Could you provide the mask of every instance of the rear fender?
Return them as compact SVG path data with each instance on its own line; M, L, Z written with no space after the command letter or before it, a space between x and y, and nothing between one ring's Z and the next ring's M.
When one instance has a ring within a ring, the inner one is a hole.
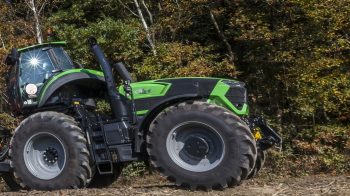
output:
M189 100L193 100L200 99L202 98L196 94L186 94L184 95L180 95L171 97L158 102L158 104L149 110L145 111L138 111L138 115L144 115L142 119L138 124L139 130L143 130L148 127L148 126L155 117L162 111L166 108L172 105Z

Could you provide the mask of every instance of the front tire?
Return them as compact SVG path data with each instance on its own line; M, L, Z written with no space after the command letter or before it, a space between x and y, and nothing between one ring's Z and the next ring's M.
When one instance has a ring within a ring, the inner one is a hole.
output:
M147 136L147 150L150 157L151 164L170 180L175 182L179 186L183 186L193 189L202 188L206 189L219 188L224 188L231 185L237 185L242 180L246 178L249 172L253 168L256 158L256 145L253 136L246 125L236 115L221 107L203 102L196 101L192 103L182 103L168 108L159 114L151 124Z
M5 173L1 175L1 176L6 184L12 192L13 191L18 191L22 189L22 188L16 181L14 176L12 172L10 173Z
M89 152L87 148L86 141L84 134L73 118L64 114L55 112L40 112L30 116L23 121L16 130L11 141L11 148L9 153L10 157L10 164L14 172L15 180L21 187L26 189L49 190L71 188L83 188L91 179L91 170L89 162Z

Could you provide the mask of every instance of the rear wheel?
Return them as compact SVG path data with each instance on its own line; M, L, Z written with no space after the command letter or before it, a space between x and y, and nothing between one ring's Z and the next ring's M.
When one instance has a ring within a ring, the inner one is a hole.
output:
M73 118L61 113L53 112L41 112L30 116L22 122L16 130L11 142L12 147L9 154L11 159L10 164L14 172L15 180L22 188L44 190L48 190L68 188L80 188L85 187L87 183L91 178L91 171L89 161L89 152L86 145L86 140L82 131Z
M236 116L231 112L221 107L203 102L196 101L192 103L182 103L168 108L159 114L151 124L147 137L147 150L149 154L151 164L170 180L175 182L176 184L194 189L201 188L207 189L216 188L224 188L230 185L236 185L242 180L246 178L249 172L253 168L256 157L256 145L253 136L246 125Z
M262 168L265 162L267 153L266 151L261 151L263 150L258 149L257 157L255 165L253 169L250 173L247 178L248 179L254 178L259 172Z

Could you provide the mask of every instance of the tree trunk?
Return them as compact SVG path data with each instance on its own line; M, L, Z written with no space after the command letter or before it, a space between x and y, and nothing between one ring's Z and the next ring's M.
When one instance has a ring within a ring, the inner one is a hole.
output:
M143 0L141 0L141 2L143 6L146 11L149 18L150 25L153 25L153 16L152 14L145 3L145 1ZM153 44L155 45L156 44L155 39L155 35L153 30L151 28L151 31L150 31Z
M153 55L156 56L157 54L154 43L152 39L151 33L148 26L142 13L142 11L137 0L134 0L134 2L136 6L138 13L139 18L141 21L146 33L146 37L148 41L152 51Z
M41 28L39 17L39 14L35 4L34 0L30 0L29 5L30 5L30 9L32 10L35 22L35 30L37 42L40 44L43 42L43 38Z
M237 74L236 71L235 62L234 64L235 57L234 53L230 44L227 40L226 36L224 34L220 29L218 25L214 15L210 9L209 10L210 18L217 32L221 39L224 43L226 47L227 50L230 63L233 65L234 69L235 75Z

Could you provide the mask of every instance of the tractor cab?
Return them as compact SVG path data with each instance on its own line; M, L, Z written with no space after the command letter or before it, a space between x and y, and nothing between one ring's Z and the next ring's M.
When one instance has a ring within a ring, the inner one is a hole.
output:
M37 104L37 98L46 81L56 74L68 69L74 69L74 64L63 48L66 42L52 42L28 47L20 49L13 49L6 59L6 63L10 66L8 77L8 94L11 100L9 100L14 111L24 108L34 106Z

